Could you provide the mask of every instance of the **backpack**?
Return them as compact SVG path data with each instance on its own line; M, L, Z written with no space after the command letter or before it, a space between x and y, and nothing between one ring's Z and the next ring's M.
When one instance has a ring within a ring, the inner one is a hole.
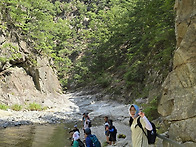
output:
M133 122L133 118L131 117L130 116L129 124L130 128Z
M154 144L156 139L157 134L156 133L156 127L154 123L152 122L150 122L152 126L152 130L150 131L146 129L147 131L147 135L146 132L144 130L140 121L140 116L137 120L137 123L136 128L137 126L137 125L141 128L148 140L148 144ZM130 118L129 123L130 127L133 121L133 118L131 117Z
M114 125L113 127L112 125L112 127L114 130L113 134L117 135L115 134L117 134L117 130Z
M115 132L114 130L115 134L117 134L117 130L114 126Z
M89 128L92 127L92 125L90 119L89 120L88 126Z
M101 147L101 144L95 135L91 135L90 138L93 143L94 146L97 147Z
M79 139L77 140L79 144L79 147L85 147L84 143Z

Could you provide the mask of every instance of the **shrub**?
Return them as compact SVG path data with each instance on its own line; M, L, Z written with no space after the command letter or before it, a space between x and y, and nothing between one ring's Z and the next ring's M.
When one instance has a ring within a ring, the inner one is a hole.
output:
M0 109L5 110L6 110L10 107L4 104L0 104Z
M30 103L27 109L33 111L39 111L43 110L41 105L39 104L34 103Z
M102 88L106 88L107 87L111 84L112 80L113 79L109 76L111 75L106 74L104 74L100 75L96 80L96 83L100 85L101 85Z
M22 109L22 105L21 105L16 104L12 106L11 109L15 111L20 111Z
M146 116L148 116L149 120L152 121L152 120L157 118L159 115L158 110L157 112L157 107L158 103L157 102L157 98L155 98L147 104L143 105L144 107L144 111Z

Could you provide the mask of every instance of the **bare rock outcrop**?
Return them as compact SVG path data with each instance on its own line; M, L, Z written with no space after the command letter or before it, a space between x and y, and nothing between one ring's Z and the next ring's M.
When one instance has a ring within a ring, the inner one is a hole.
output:
M6 30L6 32L0 31L0 104L12 105L15 104L22 104L35 102L40 103L44 103L44 99L48 97L53 97L51 98L57 97L61 93L61 89L60 84L57 78L56 73L49 61L48 57L32 52L33 50L27 43L20 38L14 36L12 30Z
M170 138L178 141L183 143L187 146L196 146L196 134L195 130L196 118L196 61L196 0L176 0L175 4L176 14L176 22L175 20L176 28L175 26L176 32L177 48L174 55L173 65L173 69L171 73L170 72L162 86L163 87L163 91L161 99L158 108L159 113L161 114L170 125L168 134Z

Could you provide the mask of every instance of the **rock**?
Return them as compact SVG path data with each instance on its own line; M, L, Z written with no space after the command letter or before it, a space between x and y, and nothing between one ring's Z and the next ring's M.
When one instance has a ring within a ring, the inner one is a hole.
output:
M21 125L21 122L19 120L18 122L14 122L14 125L17 126Z
M196 142L196 135L195 131L192 130L195 130L196 118L189 118L191 119L181 120L183 121L178 121L174 123L172 123L169 129L168 135L169 135L171 139L176 140L180 142L185 142L189 140L193 140L191 141Z
M27 47L27 43L23 41L20 41L19 45L22 50L23 48L24 53L27 54L25 53L30 53Z
M54 73L55 73L51 67L50 66L49 62L47 58L42 58L38 57L37 62L39 63L37 63L39 68L37 69L39 74L39 81L40 87L42 92L47 94L50 93L61 93L61 89L60 84L57 77Z
M101 102L104 104L99 104L98 107L99 108L93 111L93 112L89 114L92 117L101 117L103 118L105 116L109 116L112 118L110 119L115 118L117 121L117 119L122 120L123 120L127 117L129 117L128 111L128 107L130 106L125 105L127 106L123 105L120 105L113 103L105 101Z
M163 90L162 96L158 108L158 112L163 116L164 116L166 121L172 122L169 129L169 137L175 140L184 142L189 141L195 142L196 134L194 130L195 125L196 113L196 53L196 42L195 38L196 34L196 5L195 0L176 0L175 7L177 16L176 17L176 24L175 28L176 30L177 50L175 51L173 63L173 69L171 73L170 72L162 86Z
M4 123L3 126L3 128L7 128L8 127L8 123Z
M196 145L196 143L192 142L189 142L189 141L183 144L187 147L195 147Z
M0 109L0 117L5 116L3 117L7 116L11 116L12 114L13 113L3 110Z
M3 35L1 35L0 38L0 45L4 43L6 40L5 36Z
M147 99L143 98L138 98L140 99L136 99L135 102L139 104L145 104L147 101Z

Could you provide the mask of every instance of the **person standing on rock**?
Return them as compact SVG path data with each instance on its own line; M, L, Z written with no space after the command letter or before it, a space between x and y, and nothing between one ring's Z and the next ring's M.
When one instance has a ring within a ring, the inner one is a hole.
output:
M85 113L83 121L83 130L87 129L85 128L90 128L91 126L91 122L89 117L87 113Z
M148 147L148 141L146 136L141 128L139 127L137 122L138 118L140 118L140 122L142 126L144 129L144 130L148 129L146 130L152 130L152 126L148 119L146 118L145 114L141 111L139 111L139 107L137 105L133 104L129 107L130 120L129 123L130 123L132 134L132 143L133 147Z
M83 126L85 119L85 117L86 113L83 113L82 122L82 126Z
M105 124L104 122L105 128L105 133L106 137L106 141L109 145L109 129L108 116L105 116L104 118Z
M105 129L109 131L109 142L110 146L112 143L114 145L116 141L116 138L117 130L113 124L113 122L114 121L110 120L107 122L109 123L109 127Z

